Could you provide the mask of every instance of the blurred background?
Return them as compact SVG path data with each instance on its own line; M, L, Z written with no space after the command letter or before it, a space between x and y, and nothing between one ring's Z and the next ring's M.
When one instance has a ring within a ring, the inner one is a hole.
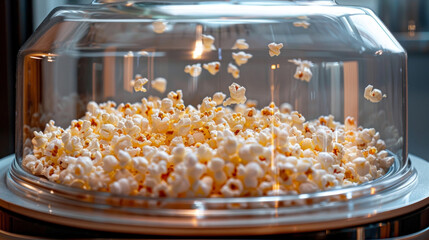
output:
M429 67L429 1L425 0L335 0L339 5L350 5L367 7L373 10L391 31L408 53L408 82L409 130L408 134L409 152L425 159L429 159L429 75L425 67ZM16 56L20 47L50 12L54 8L62 5L89 4L93 0L0 0L0 105L0 151L0 157L14 153L15 109L15 80Z

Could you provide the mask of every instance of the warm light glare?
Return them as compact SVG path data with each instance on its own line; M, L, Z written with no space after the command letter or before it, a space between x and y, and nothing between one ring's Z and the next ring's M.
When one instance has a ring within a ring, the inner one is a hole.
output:
M415 22L412 20L408 22L408 29L409 35L410 37L414 37L415 36L416 26Z
M370 190L370 194L373 195L375 194L376 190L376 189L372 187Z
M276 69L276 65L274 63L272 66L271 64L271 69L274 69L272 70Z
M273 185L273 190L275 191L279 191L280 189L280 185L281 184L277 183Z
M203 47L202 40L197 40L195 44L195 48L193 52L193 59L196 59L201 58L203 51Z

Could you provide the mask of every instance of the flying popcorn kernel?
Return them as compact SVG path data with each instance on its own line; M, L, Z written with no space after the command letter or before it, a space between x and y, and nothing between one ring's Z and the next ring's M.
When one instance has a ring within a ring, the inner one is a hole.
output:
M310 68L314 66L312 62L310 61L298 59L288 60L298 66L294 75L294 78L299 79L303 81L310 82L310 81L312 77L312 73Z
M216 61L212 62L211 62L207 64L203 64L203 68L207 70L211 75L215 75L220 69L220 62Z
M305 68L307 67L301 68L303 67L297 67L296 71L294 75L294 78L302 80L307 82L311 82L310 81L312 77L312 73L310 69L311 68Z
M280 106L280 112L283 113L291 113L293 109L292 105L288 103L282 103Z
M269 50L269 54L272 58L273 56L277 56L281 53L280 50L282 47L283 49L283 43L278 43L278 44L274 42L273 42L269 44L268 45Z
M387 95L386 94L382 94L381 90L377 89L374 89L372 85L368 85L365 89L364 94L365 99L366 99L374 103L377 103L381 101L382 99L387 97Z
M247 63L249 59L253 57L251 54L246 53L242 51L241 51L237 53L232 53L232 57L235 61L238 66L240 66Z
M232 74L232 76L236 79L238 79L240 75L239 76L240 72L240 71L237 66L233 65L234 64L230 63L228 65L228 73Z
M136 80L134 80L134 90L137 92L146 92L147 90L144 86L148 81L148 79L146 78L142 78L141 76L137 76L136 74Z
M249 47L249 45L247 44L245 39L237 39L233 47L231 48L234 49L238 49L242 50L250 48Z
M202 70L201 65L200 63L196 63L198 64L188 65L186 66L184 70L186 74L187 73L189 74L193 77L198 77L201 73Z
M307 29L310 25L311 24L306 21L296 21L298 22L294 22L293 25L296 27L301 27L305 29Z
M214 45L215 38L213 36L209 35L204 35L203 33L202 38L202 42L204 51L207 51L216 50L216 47Z
M243 104L245 103L247 99L245 95L246 89L243 87L235 83L233 83L230 87L229 85L230 97L222 104L225 106L227 106L233 104Z
M151 82L151 86L156 90L161 93L164 93L166 89L167 82L165 78L160 77L158 78L157 78Z
M158 34L161 34L165 32L167 25L168 24L164 21L162 20L158 20L152 23L153 31Z

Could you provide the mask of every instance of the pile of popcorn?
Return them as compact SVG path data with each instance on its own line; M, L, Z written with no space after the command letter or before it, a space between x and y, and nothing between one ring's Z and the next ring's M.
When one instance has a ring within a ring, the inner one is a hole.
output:
M22 165L35 175L44 176L51 181L83 189L109 192L116 194L156 197L229 197L275 195L309 193L336 187L355 185L378 178L387 172L394 160L385 150L385 143L374 129L366 129L357 126L353 118L347 118L344 125L334 121L333 116L322 116L318 120L308 121L299 113L291 110L291 106L285 103L278 107L273 103L259 110L252 104L246 105L245 88L235 83L229 87L230 97L225 101L226 95L220 92L215 93L213 97L206 97L198 107L184 105L181 90L169 93L167 98L148 97L137 103L117 104L111 101L99 104L89 101L85 116L79 120L73 120L67 129L59 128L51 119L43 132L34 132L33 149L23 158ZM234 109L221 105L236 104Z

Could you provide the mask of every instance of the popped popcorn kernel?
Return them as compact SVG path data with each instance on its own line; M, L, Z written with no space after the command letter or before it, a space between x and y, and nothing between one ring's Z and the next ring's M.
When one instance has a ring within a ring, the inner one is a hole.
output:
M229 73L236 79L238 79L240 75L239 76L240 72L240 71L237 66L236 66L231 63L228 64L228 70L227 68L228 73Z
M206 63L208 64L203 64L203 68L207 70L211 75L215 75L220 69L220 65L221 65L219 61L213 61L215 62Z
M232 57L235 61L238 66L240 66L247 63L249 59L253 57L252 54L249 54L242 51L241 51L237 53L232 52Z
M224 197L235 197L240 196L240 195L243 190L243 185L241 181L237 179L231 178L226 183L221 189L221 192Z
M221 105L226 97L226 95L224 93L220 92L216 92L213 96L213 101L217 102L216 103L216 105Z
M303 81L310 82L311 79L313 75L310 68L314 66L315 65L311 62L306 60L305 60L298 59L288 60L298 66L294 75L294 78L299 79Z
M228 99L227 98L223 104L225 106L227 106L233 104L241 104L245 103L247 99L245 96L246 89L243 87L235 83L233 83L230 87L229 85L230 96Z
M382 91L378 89L373 89L375 88L371 85L369 85L365 88L364 95L365 99L366 99L373 103L377 103L381 101L382 99L387 97L387 95L382 93Z
M157 78L151 82L151 84L152 88L156 90L161 93L164 93L166 89L167 84L167 80L164 78L158 77L160 78Z
M200 63L196 63L198 64L188 65L186 66L184 70L186 74L187 73L189 74L193 77L198 77L201 73L202 70L201 65Z
M233 47L231 48L233 49L237 49L244 50L249 48L249 44L247 44L245 39L237 39Z
M269 54L271 57L275 56L279 56L281 52L280 53L280 49L284 47L283 43L277 43L273 42L269 44L268 45L269 50Z
M202 42L204 51L207 51L216 50L216 47L214 45L215 38L213 36L209 35L204 35L203 33L202 38Z
M103 162L102 166L105 171L106 172L110 172L114 170L119 166L119 162L117 158L115 156L111 155L108 155L103 158Z
M147 89L143 87L148 81L148 79L147 78L143 78L136 75L136 79L134 80L134 84L133 86L135 91L138 92L146 92L147 90Z

